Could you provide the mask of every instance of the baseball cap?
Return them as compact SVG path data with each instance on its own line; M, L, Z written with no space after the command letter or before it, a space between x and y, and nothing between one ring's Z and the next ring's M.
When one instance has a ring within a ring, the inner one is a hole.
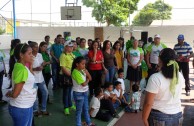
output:
M153 37L156 38L160 38L160 36L161 35L157 34Z
M65 46L74 46L73 42L70 41L72 40L69 40L65 42L64 45Z
M180 34L177 39L179 40L183 40L184 39L184 35L182 34Z

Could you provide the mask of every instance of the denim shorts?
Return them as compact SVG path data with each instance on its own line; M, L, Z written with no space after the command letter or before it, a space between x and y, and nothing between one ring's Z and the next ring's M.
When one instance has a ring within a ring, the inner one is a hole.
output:
M183 120L182 112L180 112L176 114L166 114L161 112L157 110L151 110L151 112L148 119L149 125L150 126L182 126Z

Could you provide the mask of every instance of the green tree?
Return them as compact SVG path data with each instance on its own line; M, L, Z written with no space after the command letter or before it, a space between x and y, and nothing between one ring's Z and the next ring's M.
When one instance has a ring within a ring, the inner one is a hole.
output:
M1 35L5 33L5 29L2 29L2 27L0 27L0 35Z
M83 4L84 5L88 7L92 7L93 8L92 13L92 17L95 17L96 20L101 23L107 23L108 26L112 25L111 24L115 26L121 26L122 23L127 24L127 19L129 15L129 13L131 14L135 11L133 10L137 10L137 3L140 1L138 0L82 0Z
M153 3L149 3L146 5L144 7L134 18L133 23L132 21L133 25L148 26L154 21L152 20L162 20L162 19L164 20L171 19L172 12L171 14L172 7L168 4L164 3L160 0L156 1L156 2L152 4Z

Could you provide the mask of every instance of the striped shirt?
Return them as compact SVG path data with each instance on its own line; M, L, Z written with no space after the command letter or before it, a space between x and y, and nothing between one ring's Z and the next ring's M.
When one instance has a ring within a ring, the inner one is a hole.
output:
M192 53L193 53L191 46L186 42L183 42L185 43L181 46L180 44L176 44L174 47L175 53L180 56L184 56L184 57L188 56Z

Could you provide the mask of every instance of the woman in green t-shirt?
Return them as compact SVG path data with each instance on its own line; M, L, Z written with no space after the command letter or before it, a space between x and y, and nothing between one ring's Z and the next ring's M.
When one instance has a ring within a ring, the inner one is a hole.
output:
M10 98L9 108L9 112L13 120L14 126L30 126L32 125L33 111L33 105L36 99L37 90L37 86L35 84L35 78L33 74L31 72L25 65L27 63L32 63L33 61L32 49L26 44L21 44L17 45L14 51L14 57L15 57L17 61L14 66L12 74L12 84L13 90L6 93L6 96Z

